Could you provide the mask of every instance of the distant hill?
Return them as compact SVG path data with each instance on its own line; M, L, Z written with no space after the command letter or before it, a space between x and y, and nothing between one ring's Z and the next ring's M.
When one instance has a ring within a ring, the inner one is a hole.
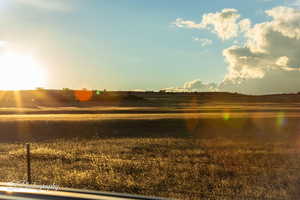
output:
M102 92L98 91L78 90L41 90L8 91L0 91L0 107L32 107L43 106L47 107L74 106L86 106L109 105L111 104L116 105L121 105L144 101L144 98L125 93Z
M182 92L178 93L166 92L139 92L141 93L135 92L137 93L131 93L137 96L142 97L148 100L153 103L159 103L167 105L171 105L175 104L180 105L194 105L208 103L300 103L300 93L296 94L283 94L261 95L246 95L237 93L221 92Z
M235 93L219 92L196 92L186 93L151 92L153 91L145 92L123 91L100 91L78 90L49 90L39 89L37 90L11 91L0 91L0 107L36 107L40 106L51 107L80 106L127 106L163 106L182 105L186 106L207 103L300 103L300 94L289 94L257 95L247 95Z

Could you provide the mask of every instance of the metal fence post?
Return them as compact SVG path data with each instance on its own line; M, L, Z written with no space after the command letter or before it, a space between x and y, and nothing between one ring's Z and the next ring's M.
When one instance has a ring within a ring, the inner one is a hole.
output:
M32 183L31 178L31 164L30 149L30 144L26 144L26 150L27 166L27 183L30 184Z

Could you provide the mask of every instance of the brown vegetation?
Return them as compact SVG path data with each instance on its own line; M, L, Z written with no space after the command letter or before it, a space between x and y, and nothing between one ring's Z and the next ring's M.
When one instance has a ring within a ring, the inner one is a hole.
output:
M35 107L44 106L48 107L85 106L105 106L109 105L120 106L190 106L201 105L207 103L266 103L300 103L300 94L285 94L263 95L258 96L252 95L245 95L236 93L216 92L202 92L178 93L156 92L143 92L121 91L101 91L97 90L91 91L85 89L83 90L70 90L65 88L61 90L48 90L42 89L22 91L0 91L0 107Z
M168 197L183 199L295 199L300 198L299 187L299 178L300 154L298 146L283 142L266 143L241 140L216 139L206 139L196 140L192 139L156 138L145 138L115 139L73 140L59 140L32 144L33 178L34 184L43 184L77 188L82 188ZM18 144L1 144L0 171L1 180L19 182L25 179L25 160L23 146Z
M179 98L188 98L186 93L184 97L177 96L168 102L174 102L178 100L177 106L154 107L152 103L158 101L163 105L172 105L161 99L141 97L149 107L128 107L128 100L125 107L89 107L87 103L70 107L20 107L4 108L0 109L0 181L23 182L26 178L24 142L32 142L32 156L33 180L35 184L46 184L67 187L82 188L185 199L300 199L299 187L300 145L299 104L250 103L220 104L206 103L199 98L192 97L192 101L184 101Z

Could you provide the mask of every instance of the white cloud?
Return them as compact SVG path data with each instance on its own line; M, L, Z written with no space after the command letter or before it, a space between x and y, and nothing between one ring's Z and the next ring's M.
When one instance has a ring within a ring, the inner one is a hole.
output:
M131 91L138 92L146 92L146 90L142 89L135 89Z
M164 88L161 90L165 90L167 92L189 92L183 88L179 87L170 87L168 88Z
M193 38L193 40L200 43L202 47L210 45L214 42L213 41L209 39L205 38Z
M248 30L246 34L246 43L242 46L235 46L225 49L223 53L229 65L228 73L220 87L221 90L263 94L261 93L267 93L294 92L300 91L300 48L300 11L293 8L281 7L276 7L265 12L266 14L273 18L269 21L265 22L256 25Z
M217 84L213 83L203 83L201 80L197 79L198 80L189 81L191 82L186 82L183 87L183 88L187 90L204 91L215 91L217 86Z
M178 18L174 21L176 22L171 23L180 28L185 28L200 29L205 27L201 24L198 24L192 21L186 20L181 19L183 18Z
M250 19L244 19L239 22L240 31L243 32L247 32L251 27L251 23Z
M206 29L211 31L216 34L223 40L231 39L232 38L237 37L240 32L242 32L247 31L250 27L252 22L248 19L244 19L240 21L239 22L240 16L237 9L227 8L225 9L224 9L220 12L204 14L200 23L195 23L197 22L186 20L181 19L183 18L177 18L173 24L178 27L181 28L202 29Z
M72 9L71 4L69 0L14 0L17 2L26 5L33 6L39 8L55 11L71 11Z
M284 67L288 67L289 58L287 56L283 56L277 59L279 60L276 61L276 65Z
M228 64L228 71L223 80L219 85L215 87L217 90L222 91L236 92L252 94L299 92L300 90L300 15L300 11L294 8L284 7L280 6L264 12L272 19L252 26L250 20L244 19L239 21L240 33L245 38L243 44L234 45L224 50L223 54ZM200 88L204 88L200 84Z
M214 83L205 83L198 79L184 83L183 87L175 87L165 88L164 90L168 91L169 92L210 92L217 91L217 89L218 85Z
M247 31L246 38L246 44L243 46L233 46L227 49L225 49L223 53L229 64L229 72L228 77L233 78L237 77L248 78L262 78L264 74L267 70L275 70L279 69L286 70L286 66L290 71L300 67L300 49L298 48L300 44L300 11L292 8L281 7L277 7L265 12L274 19L270 21L259 24L257 24L252 28Z
M224 91L244 93L251 94L261 94L284 93L294 93L300 91L300 70L294 70L293 71L287 70L282 70L279 69L275 70L270 70L266 72L263 78L248 79L244 79L237 83L237 79L231 80L227 80L220 84L219 90Z
M205 14L202 19L202 23L206 28L210 29L214 32L221 38L223 39L223 40L232 38L237 36L238 34L239 27L238 26L237 21L240 17L237 10L235 9L223 9L221 12Z
M300 14L299 10L293 8L283 7L277 7L270 10L266 11L266 14L272 17L274 21L269 22L269 25L272 26L273 30L279 32L283 35L291 38L295 38L300 39L300 23L299 18L300 20Z
M276 7L265 12L266 14L273 18L269 21L265 22L256 25L248 30L245 37L246 43L242 46L233 46L224 50L223 54L229 65L228 72L223 82L219 88L221 90L256 94L290 92L296 92L300 90L300 48L300 11L293 8L281 7Z

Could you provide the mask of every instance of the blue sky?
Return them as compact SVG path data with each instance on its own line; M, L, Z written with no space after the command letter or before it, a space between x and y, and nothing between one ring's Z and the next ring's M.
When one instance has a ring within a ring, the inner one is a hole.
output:
M47 71L47 81L45 88L60 88L64 87L77 88L94 88L116 90L143 89L148 90L177 86L181 86L187 81L199 79L205 82L213 82L220 83L226 74L228 64L222 54L223 50L233 45L234 40L244 40L242 37L223 41L216 35L207 30L181 29L171 24L178 18L200 22L203 14L218 12L225 8L236 8L242 17L251 19L253 24L260 23L269 19L263 12L279 5L286 5L287 1L279 0L268 1L264 0L229 0L225 1L215 0L205 1L193 0L185 1L179 0L165 1L133 0L54 0L54 5L39 3L35 0L9 0L0 2L0 10L2 15L0 22L2 29L0 33L0 40L8 43L17 52L33 52L36 57ZM205 38L212 41L211 45L203 46L192 38Z

